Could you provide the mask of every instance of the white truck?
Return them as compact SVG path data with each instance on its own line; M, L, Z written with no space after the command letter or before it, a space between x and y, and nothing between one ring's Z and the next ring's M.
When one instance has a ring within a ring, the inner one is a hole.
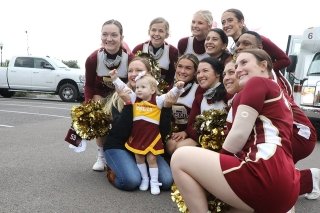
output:
M31 56L13 56L7 67L0 67L0 94L4 97L12 97L16 91L46 93L53 94L58 94L63 101L70 102L83 99L85 77L85 73L83 70L70 68L60 61L54 58L47 56L43 57Z
M303 35L293 36L294 35L288 37L287 53L291 60L291 65L286 69L287 75L291 81L293 85L294 97L295 101L301 108L310 119L317 130L319 139L320 133L320 27L312 27L314 28L309 28L304 31Z

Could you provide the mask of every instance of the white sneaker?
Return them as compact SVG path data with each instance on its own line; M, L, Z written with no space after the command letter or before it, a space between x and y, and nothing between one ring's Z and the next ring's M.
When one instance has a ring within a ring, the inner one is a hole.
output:
M144 191L148 190L149 186L149 178L145 178L147 179L142 179L141 183L139 187L140 190L143 191Z
M295 213L295 207L294 206L286 213Z
M311 168L312 177L313 189L311 193L308 193L305 195L306 199L313 200L318 199L320 196L320 190L319 186L320 182L320 169L316 168Z
M151 180L150 183L151 190L151 194L156 195L160 194L160 190L159 186L163 185L162 184L162 183L157 182L159 181L155 181Z
M106 166L106 162L104 157L100 156L98 156L97 160L93 166L92 169L95 171L104 171Z

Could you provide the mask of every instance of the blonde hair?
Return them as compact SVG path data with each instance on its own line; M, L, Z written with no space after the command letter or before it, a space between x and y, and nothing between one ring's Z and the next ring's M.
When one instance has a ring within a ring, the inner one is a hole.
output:
M104 107L104 111L112 116L112 108L114 107L120 112L121 112L124 106L124 102L123 101L119 96L117 92L114 92L114 93L103 99L103 100L105 103Z
M206 20L208 24L212 26L213 22L213 18L212 13L208 10L200 10L195 13L193 14L195 15L199 15Z
M104 108L105 112L110 113L112 116L112 107L114 107L120 112L121 112L124 106L124 102L123 101L119 96L117 92L113 92L112 94L103 99L103 103L105 104ZM131 63L134 61L141 61L145 66L147 70L147 72L151 72L151 66L148 60L148 59L142 57L136 56L129 62ZM128 87L130 87L131 89L131 87L128 83Z
M117 92L115 92L102 100L105 104L104 107L104 111L108 114L112 115L112 108L114 107L120 112L123 110L124 104L123 100L120 98ZM156 93L156 94L160 94L157 87L158 83L156 79L151 75L150 74L146 74L136 81L138 81L142 79L145 79L150 84L151 88L155 89ZM130 87L129 84L128 86Z
M136 82L143 79L147 80L147 81L150 85L152 89L156 89L155 90L158 94L158 88L157 90L158 83L156 79L151 75L149 74L147 74L141 77L141 78L136 81Z

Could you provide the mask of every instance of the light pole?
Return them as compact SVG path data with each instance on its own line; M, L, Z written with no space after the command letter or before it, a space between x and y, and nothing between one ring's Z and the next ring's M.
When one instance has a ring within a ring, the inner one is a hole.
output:
M3 44L4 43L0 42L0 46L1 54L1 68L2 66L2 54Z
M29 48L28 35L28 31L27 30L25 31L26 35L27 49L27 54L30 55L29 52Z

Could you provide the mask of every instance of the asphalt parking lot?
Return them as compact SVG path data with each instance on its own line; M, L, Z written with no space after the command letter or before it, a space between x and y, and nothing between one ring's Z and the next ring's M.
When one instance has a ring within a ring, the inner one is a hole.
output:
M171 202L170 192L163 192L158 196L154 196L147 192L136 191L132 192L119 191L107 182L104 172L94 172L91 168L96 159L96 147L93 141L89 142L86 152L80 153L74 153L68 146L64 138L71 123L70 116L71 107L80 103L68 103L62 102L58 99L38 98L12 98L8 99L0 97L0 212L84 212L165 212L178 212L175 203ZM312 213L320 213L320 200L310 201L300 197L295 207L297 213L307 212ZM320 149L319 142L312 155L297 164L298 168L320 167Z

